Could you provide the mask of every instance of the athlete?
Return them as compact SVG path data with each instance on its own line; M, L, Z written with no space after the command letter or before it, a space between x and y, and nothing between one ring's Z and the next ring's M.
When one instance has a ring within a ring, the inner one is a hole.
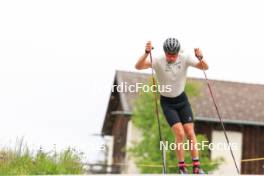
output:
M163 47L165 55L158 58L154 58L152 62L149 60L147 58L152 49L152 45L150 41L146 44L145 48L145 52L138 60L135 66L135 68L139 70L143 69L147 69L152 67L155 71L157 79L159 86L170 86L170 91L160 91L160 101L161 105L164 115L174 134L176 139L177 148L176 153L178 161L179 173L182 174L187 174L188 172L186 165L184 161L184 154L183 145L177 145L179 144L183 144L186 136L189 142L189 146L195 146L197 142L196 136L194 130L194 125L192 109L187 96L184 90L186 82L187 70L189 66L197 68L206 70L208 69L208 65L203 58L202 51L198 48L194 48L195 55L198 59L198 60L183 52L180 52L181 46L179 42L176 38L169 38L164 41ZM198 150L194 147L190 147L191 154L193 163L193 174L203 174L204 172L200 167L199 157Z

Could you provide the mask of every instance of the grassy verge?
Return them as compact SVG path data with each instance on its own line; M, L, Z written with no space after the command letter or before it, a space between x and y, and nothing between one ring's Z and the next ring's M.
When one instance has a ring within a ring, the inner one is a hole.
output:
M62 151L58 152L55 149L49 152L45 152L41 149L35 152L31 151L27 146L23 144L23 139L19 141L14 149L6 148L0 149L0 175L31 175L62 174L81 174L85 173L82 162L81 162L83 154L79 152L72 148L68 148Z

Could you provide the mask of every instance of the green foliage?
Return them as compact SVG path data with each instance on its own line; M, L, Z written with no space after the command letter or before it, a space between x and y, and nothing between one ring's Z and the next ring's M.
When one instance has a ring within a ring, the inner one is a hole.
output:
M128 150L136 159L136 163L139 167L142 173L161 173L162 171L161 167L144 167L139 165L149 165L147 164L161 165L161 154L159 142L159 136L158 131L157 120L155 112L154 96L152 92L140 92L139 97L134 103L134 107L132 121L135 126L141 131L142 136L142 140L134 145L134 147ZM212 161L209 157L209 149L199 150L200 159L203 169L207 172L216 169L219 163L223 160L219 159ZM160 121L163 139L169 143L175 143L175 138L172 132L163 115L160 105L158 100L159 109ZM175 151L170 149L166 151L166 161L168 166L176 166L174 167L168 167L168 173L177 173L177 164L178 162L176 158ZM190 96L199 96L199 91L200 85L193 83L187 83L185 91ZM190 152L186 151L185 156L186 163L191 163L191 159ZM203 135L197 135L198 142L207 141L206 137ZM192 167L189 167L189 168L191 172Z
M43 152L42 150L38 150L36 154L30 151L28 147L22 144L21 142L16 149L0 149L0 175L45 175L50 174L48 175L55 174L83 174L85 171L83 165L81 161L83 153L77 152L75 149L69 148L58 153L54 150L47 152Z

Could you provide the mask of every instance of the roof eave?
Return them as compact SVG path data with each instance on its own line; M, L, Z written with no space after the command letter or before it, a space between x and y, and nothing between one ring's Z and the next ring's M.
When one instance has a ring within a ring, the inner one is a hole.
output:
M264 122L251 121L241 120L227 119L223 119L223 122L227 124L234 124L247 125L260 126L264 126ZM195 117L195 119L196 121L209 122L219 123L220 122L219 119L215 118L201 117Z

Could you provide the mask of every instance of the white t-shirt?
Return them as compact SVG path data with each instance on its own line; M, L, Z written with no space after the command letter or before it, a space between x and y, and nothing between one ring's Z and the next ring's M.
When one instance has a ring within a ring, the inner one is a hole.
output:
M174 63L168 63L166 60L165 56L162 56L155 59L153 59L153 68L155 71L157 79L158 82L160 87L164 86L164 87L169 85L170 87L170 91L160 91L161 95L165 96L166 97L175 97L181 94L184 90L186 82L187 70L189 66L195 67L195 65L199 62L198 60L193 58L185 53L179 53L178 57Z

